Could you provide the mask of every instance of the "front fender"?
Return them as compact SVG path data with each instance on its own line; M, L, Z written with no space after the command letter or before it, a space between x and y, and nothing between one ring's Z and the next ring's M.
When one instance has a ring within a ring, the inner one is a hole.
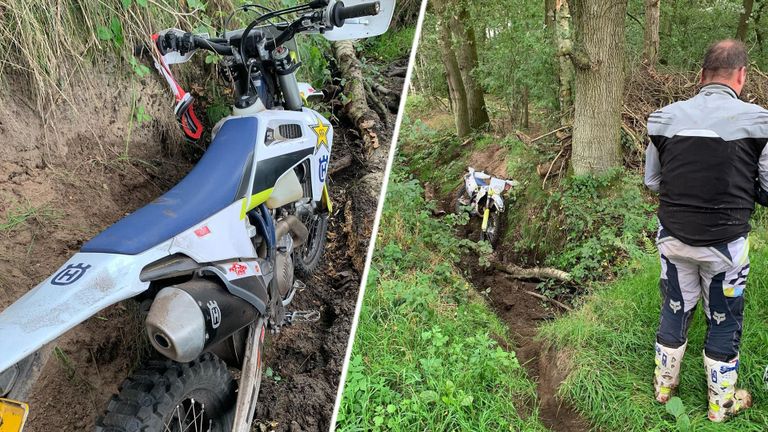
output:
M147 264L167 255L170 242L164 243L137 255L126 255L99 253L77 253L62 266L59 270L0 313L0 372L5 370L106 307L145 291L150 284L139 279L140 270Z

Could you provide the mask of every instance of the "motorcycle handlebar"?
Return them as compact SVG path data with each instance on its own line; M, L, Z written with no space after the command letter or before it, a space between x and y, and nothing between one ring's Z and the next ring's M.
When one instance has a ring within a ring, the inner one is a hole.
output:
M337 27L341 27L346 19L377 15L381 10L381 6L379 1L369 2L347 7L341 0L334 5L331 15L332 24Z

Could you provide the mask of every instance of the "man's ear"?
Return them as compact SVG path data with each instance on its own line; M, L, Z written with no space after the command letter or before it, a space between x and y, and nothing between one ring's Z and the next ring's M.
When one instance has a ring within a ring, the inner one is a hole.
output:
M699 73L700 78L699 82L701 86L702 85L705 83L705 72L702 68Z
M743 67L739 69L738 74L738 80L739 85L743 85L745 83L746 79L746 67Z

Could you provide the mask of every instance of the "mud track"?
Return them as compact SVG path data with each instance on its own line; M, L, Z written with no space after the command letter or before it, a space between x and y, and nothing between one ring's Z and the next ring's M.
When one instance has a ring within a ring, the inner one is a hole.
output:
M0 231L0 311L56 270L89 239L119 219L164 193L184 176L203 149L183 144L169 106L170 97L160 80L145 79L135 102L144 107L153 120L142 125L130 124L132 96L126 92L80 88L74 101L81 113L63 105L41 119L21 92L3 92L12 96L0 98L0 167L0 227L14 215L25 214L18 224ZM272 377L263 379L254 431L326 431L329 425L357 296L384 167L382 156L388 152L395 115L390 115L388 129L380 131L381 147L372 155L363 150L358 136L334 116L334 145L331 163L349 153L353 156L351 166L329 177L330 194L334 205L322 269L295 298L291 310L317 309L322 314L319 322L284 329L280 334L268 337L264 363L273 370ZM29 399L31 412L25 432L92 431L94 422L122 381L150 352L142 337L144 332L135 303L128 301L108 308L55 341L56 347ZM100 89L115 88L114 77L89 77ZM402 89L403 78L393 77L385 83L391 89ZM110 107L95 116L90 111L101 106Z
M469 269L469 279L477 291L485 295L494 311L507 326L514 344L513 348L520 363L526 370L528 375L536 384L537 398L535 405L527 408L538 408L540 421L549 429L556 432L585 432L590 430L590 424L569 403L558 396L560 386L570 371L570 360L567 352L559 352L537 338L539 326L548 320L554 319L560 311L545 307L541 300L527 294L523 291L536 291L536 283L521 281L510 277L504 273L478 265L477 257L473 255L463 258L463 267ZM479 221L471 220L466 227L459 227L457 235L477 240L479 236ZM502 244L490 259L495 260L512 256L512 252L505 250ZM451 208L451 204L446 200L442 207Z

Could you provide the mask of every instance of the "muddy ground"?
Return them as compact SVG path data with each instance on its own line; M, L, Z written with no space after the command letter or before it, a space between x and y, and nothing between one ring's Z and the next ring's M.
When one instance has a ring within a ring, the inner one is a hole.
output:
M536 383L537 399L524 411L531 412L533 408L538 408L540 421L549 429L556 432L585 432L590 430L590 424L572 406L558 396L559 387L570 371L570 360L567 352L559 352L537 338L539 326L563 313L562 309L527 293L537 291L537 282L514 279L505 273L478 264L477 255L464 256L462 267L468 269L468 279L479 293L483 294L500 319L507 325L513 344L511 348L531 379ZM495 175L504 175L498 162L497 150L492 148L485 154L494 154L494 157L472 156L478 168ZM501 244L489 259L493 262L508 264L515 263L515 255L511 248ZM466 225L457 229L457 236L476 240L479 238L480 222L475 217ZM450 198L440 203L442 208L453 209L454 200Z
M70 103L61 100L41 117L30 97L14 86L0 94L0 205L0 310L50 275L88 240L106 227L165 192L186 174L203 149L183 143L172 115L171 97L158 78L150 77L132 85L108 76L93 76L77 90ZM379 190L396 115L391 113L380 133L381 147L372 153L363 150L358 136L334 114L335 137L331 166L345 154L352 154L352 165L328 177L331 197L335 205L329 228L327 249L322 269L295 298L292 310L318 309L323 313L319 322L284 329L282 333L268 338L264 361L275 372L263 382L254 430L315 431L328 429L347 343ZM89 431L120 383L147 353L135 304L129 301L108 308L58 339L52 355L29 399L31 408L27 432ZM140 124L132 121L132 101L146 110L153 120ZM384 85L400 94L403 77L384 77ZM403 59L390 66L402 68Z

